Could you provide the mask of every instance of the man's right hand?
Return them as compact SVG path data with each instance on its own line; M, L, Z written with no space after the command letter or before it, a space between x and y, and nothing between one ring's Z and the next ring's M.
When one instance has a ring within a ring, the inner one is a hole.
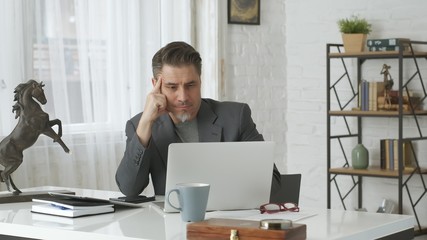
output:
M149 121L154 122L158 117L166 112L167 103L166 96L161 92L162 80L159 76L159 78L157 81L155 79L156 82L153 89L147 96L143 115L144 117L145 114Z
M147 148L151 135L151 128L154 121L161 115L167 112L166 110L167 106L167 102L166 97L161 91L162 80L160 77L157 81L153 79L156 82L152 91L147 95L146 100L144 111L141 117L137 127L136 132L142 145Z

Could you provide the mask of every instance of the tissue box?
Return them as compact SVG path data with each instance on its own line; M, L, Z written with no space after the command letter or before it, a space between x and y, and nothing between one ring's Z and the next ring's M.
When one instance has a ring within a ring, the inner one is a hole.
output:
M187 239L191 240L206 239L224 239L229 240L231 235L232 230L237 230L237 239L242 240L270 239L299 240L306 239L306 225L293 223L291 228L283 230L278 230L264 229L260 228L260 221L229 219L212 218L204 221L191 223L187 224Z

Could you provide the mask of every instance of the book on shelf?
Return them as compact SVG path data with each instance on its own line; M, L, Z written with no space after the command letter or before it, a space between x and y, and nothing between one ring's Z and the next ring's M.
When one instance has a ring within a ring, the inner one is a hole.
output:
M71 217L71 218L84 216L101 214L115 212L114 204L107 200L97 199L99 200L89 199L56 198L50 197L44 198L32 198L33 204L31 210L34 213L39 213L67 217Z
M384 95L380 96L377 98L378 106L379 109L384 109L397 111L399 108L399 91L395 90L393 90L389 92L390 102L392 104L387 104L385 100L385 96ZM402 110L407 111L411 110L410 106L412 103L412 107L416 110L421 110L423 106L422 105L421 98L417 96L413 96L413 93L409 91L409 97L405 90L404 92L403 90L402 103Z
M394 139L389 143L391 144L390 148L392 152L391 151L390 161L390 170L398 170L399 165L398 158L398 146L397 142L399 142L395 139Z
M388 159L389 159L388 152L388 142L386 142L386 139L381 139L380 142L380 168L383 169L387 169L389 168L388 163L389 162L385 160Z
M360 95L360 109L363 111L368 111L370 107L372 104L372 90L370 82L364 80L361 82Z
M378 109L378 97L383 95L384 89L384 83L382 82L369 82L365 80L363 80L360 85L359 88L359 109L363 111L377 111Z
M378 107L380 110L397 111L399 110L399 104L386 104L382 103L381 105L381 102L378 106ZM404 111L408 111L410 110L410 106L407 104L403 104L402 106L402 110Z
M370 104L371 102L369 109L371 111L377 111L378 109L378 97L382 96L384 91L384 82L370 82L369 88L371 89L370 94L371 95L370 100L371 98Z
M399 51L400 47L401 46L370 46L372 47L368 47L368 51L372 52L376 52L393 51ZM403 49L403 51L410 51L409 46L404 46Z
M367 46L370 47L385 47L398 46L402 43L400 42L406 42L411 40L407 38L386 38L384 39L368 39L367 42Z
M385 169L388 170L397 171L399 167L398 144L398 139L380 139L380 165L381 169ZM403 153L403 157L402 161L403 161L404 170L414 169L413 164L412 157L411 159L412 153L411 145L412 143L408 140L403 140L403 144L402 149Z
M365 79L363 82L362 80L362 91L361 95L362 103L361 109L364 111L370 110L368 109L369 93L368 95L369 89L369 81L368 83Z

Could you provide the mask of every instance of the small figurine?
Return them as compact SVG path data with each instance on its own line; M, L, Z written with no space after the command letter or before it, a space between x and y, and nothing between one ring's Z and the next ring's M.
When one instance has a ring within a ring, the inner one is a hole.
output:
M389 72L389 70L391 67L385 64L383 64L383 67L380 73L384 75L384 95L385 101L384 105L386 109L390 109L391 107L391 101L390 92L392 88L394 83Z
M33 145L41 134L48 136L61 145L65 152L69 153L70 151L61 139L62 133L62 125L60 119L49 120L49 115L43 111L39 104L34 99L44 105L47 101L43 89L44 85L41 81L40 83L34 80L30 80L26 83L22 83L17 86L14 91L15 95L13 100L17 103L12 107L12 112L15 112L15 119L19 117L19 120L16 126L11 133L0 142L0 164L4 166L4 170L0 170L0 181L6 184L8 191L11 191L10 186L14 190L13 194L17 195L21 192L15 185L10 175L18 168L23 161L23 151ZM51 128L55 125L58 125L58 134Z

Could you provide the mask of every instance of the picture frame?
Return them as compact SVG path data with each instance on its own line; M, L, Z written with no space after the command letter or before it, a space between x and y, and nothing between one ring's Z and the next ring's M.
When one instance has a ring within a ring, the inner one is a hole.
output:
M228 24L239 24L256 25L260 25L260 0L228 0Z

